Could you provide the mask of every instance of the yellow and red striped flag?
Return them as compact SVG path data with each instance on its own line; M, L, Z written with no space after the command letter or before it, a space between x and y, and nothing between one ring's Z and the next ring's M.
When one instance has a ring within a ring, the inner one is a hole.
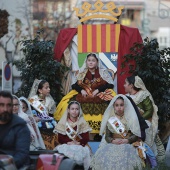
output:
M78 53L97 52L118 52L118 48L120 29L120 24L100 24L98 25L79 25L78 28Z

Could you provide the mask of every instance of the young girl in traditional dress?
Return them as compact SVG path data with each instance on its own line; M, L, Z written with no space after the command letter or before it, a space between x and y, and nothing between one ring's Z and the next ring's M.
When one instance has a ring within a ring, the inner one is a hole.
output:
M45 144L46 148L52 150L58 144L56 136L53 132L53 130L56 124L56 122L53 118L53 114L55 110L56 106L55 102L50 94L50 88L49 83L45 80L41 80L35 79L28 98L29 103L30 103L34 110L34 116L38 118L35 119L39 118L39 120L38 125L43 139Z
M38 143L36 147L35 145L35 150L38 149L36 150L42 149L46 149L45 145L43 140L39 129L37 123L38 120L39 122L39 118L37 119L35 118L38 118L34 116L32 112L32 110L30 104L26 98L22 96L22 97L19 98L20 102L21 102L22 110L22 111L28 115L30 120L31 120L31 123L33 127L36 134Z
M157 157L158 162L161 162L165 160L165 150L163 145L158 135L158 113L157 115L158 110L157 106L155 104L151 94L150 93L146 88L144 83L142 79L138 76L130 76L125 79L125 85L124 83L125 92L127 93L126 95L131 97L137 106L140 111L141 114L146 121L149 127L147 131L145 132L148 134L146 139L145 141L152 149Z
M93 170L132 170L135 168L142 169L142 164L144 163L144 159L145 153L141 143L140 142L143 137L141 130L144 125L147 129L147 125L144 120L139 122L138 116L133 106L130 101L126 96L122 95L118 95L113 98L105 112L103 118L100 131L101 136L105 132L105 138L106 142L102 144L96 152L92 159L91 166ZM139 154L134 146L140 146L140 150L143 155ZM132 143L135 144L133 147Z
M35 151L41 149L45 149L45 146L42 140L41 135L39 135L39 131L36 129L38 129L35 121L33 117L32 116L27 114L22 111L22 104L21 102L17 96L13 95L13 114L16 114L27 122L27 125L30 131L31 136L30 151Z
M55 133L58 134L58 140L61 145L59 145L53 150L57 150L60 153L62 153L70 158L75 160L77 164L83 164L85 170L88 170L90 163L90 159L91 159L90 155L91 153L89 148L87 144L89 140L89 132L92 130L86 121L84 120L82 112L80 105L81 104L76 101L71 101L68 105L68 107L61 119L56 126L54 130Z

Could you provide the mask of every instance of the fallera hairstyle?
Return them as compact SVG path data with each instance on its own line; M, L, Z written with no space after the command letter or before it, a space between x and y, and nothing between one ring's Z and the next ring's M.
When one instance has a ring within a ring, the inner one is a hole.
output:
M28 109L28 105L26 101L21 99L20 101L24 103Z
M39 91L38 90L43 88L43 85L48 82L46 80L42 80L39 84L38 86L37 93L38 95L39 93Z
M126 78L130 85L131 83L133 86L134 90L139 91L141 89L136 87L135 86L135 76L134 75L130 76Z
M73 104L75 104L79 105L80 108L80 103L76 101L71 101L70 103L69 101L68 108L69 109L71 108L69 107Z
M94 56L92 57L96 58L97 62L98 60L98 59L95 53L89 53L87 56L87 60L90 56Z
M0 91L0 97L6 98L10 98L12 102L13 98L13 97L11 93L7 91Z
M113 105L114 105L117 100L120 99L124 101L123 97L119 96L115 101Z

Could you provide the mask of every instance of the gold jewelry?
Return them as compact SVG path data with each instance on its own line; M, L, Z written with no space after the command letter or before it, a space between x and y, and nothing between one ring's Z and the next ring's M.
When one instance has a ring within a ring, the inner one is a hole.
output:
M116 115L119 116L120 119L122 119L124 115L125 114L120 115L115 112Z
M39 93L38 96L40 99L43 99L43 94L41 93Z
M40 94L38 95L40 99L44 100L44 95L42 93L38 93Z

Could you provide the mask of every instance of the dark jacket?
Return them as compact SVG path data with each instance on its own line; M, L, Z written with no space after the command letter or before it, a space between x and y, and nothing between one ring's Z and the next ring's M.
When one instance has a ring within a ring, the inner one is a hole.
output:
M31 138L30 137L30 132L27 126L25 121L21 118L14 114L12 119L9 123L2 125L0 125L0 135L7 127L8 131L4 133L6 134L2 141L2 139L1 138L0 147L0 152L6 154L13 156L17 168L19 168L23 166L29 162L29 150Z

